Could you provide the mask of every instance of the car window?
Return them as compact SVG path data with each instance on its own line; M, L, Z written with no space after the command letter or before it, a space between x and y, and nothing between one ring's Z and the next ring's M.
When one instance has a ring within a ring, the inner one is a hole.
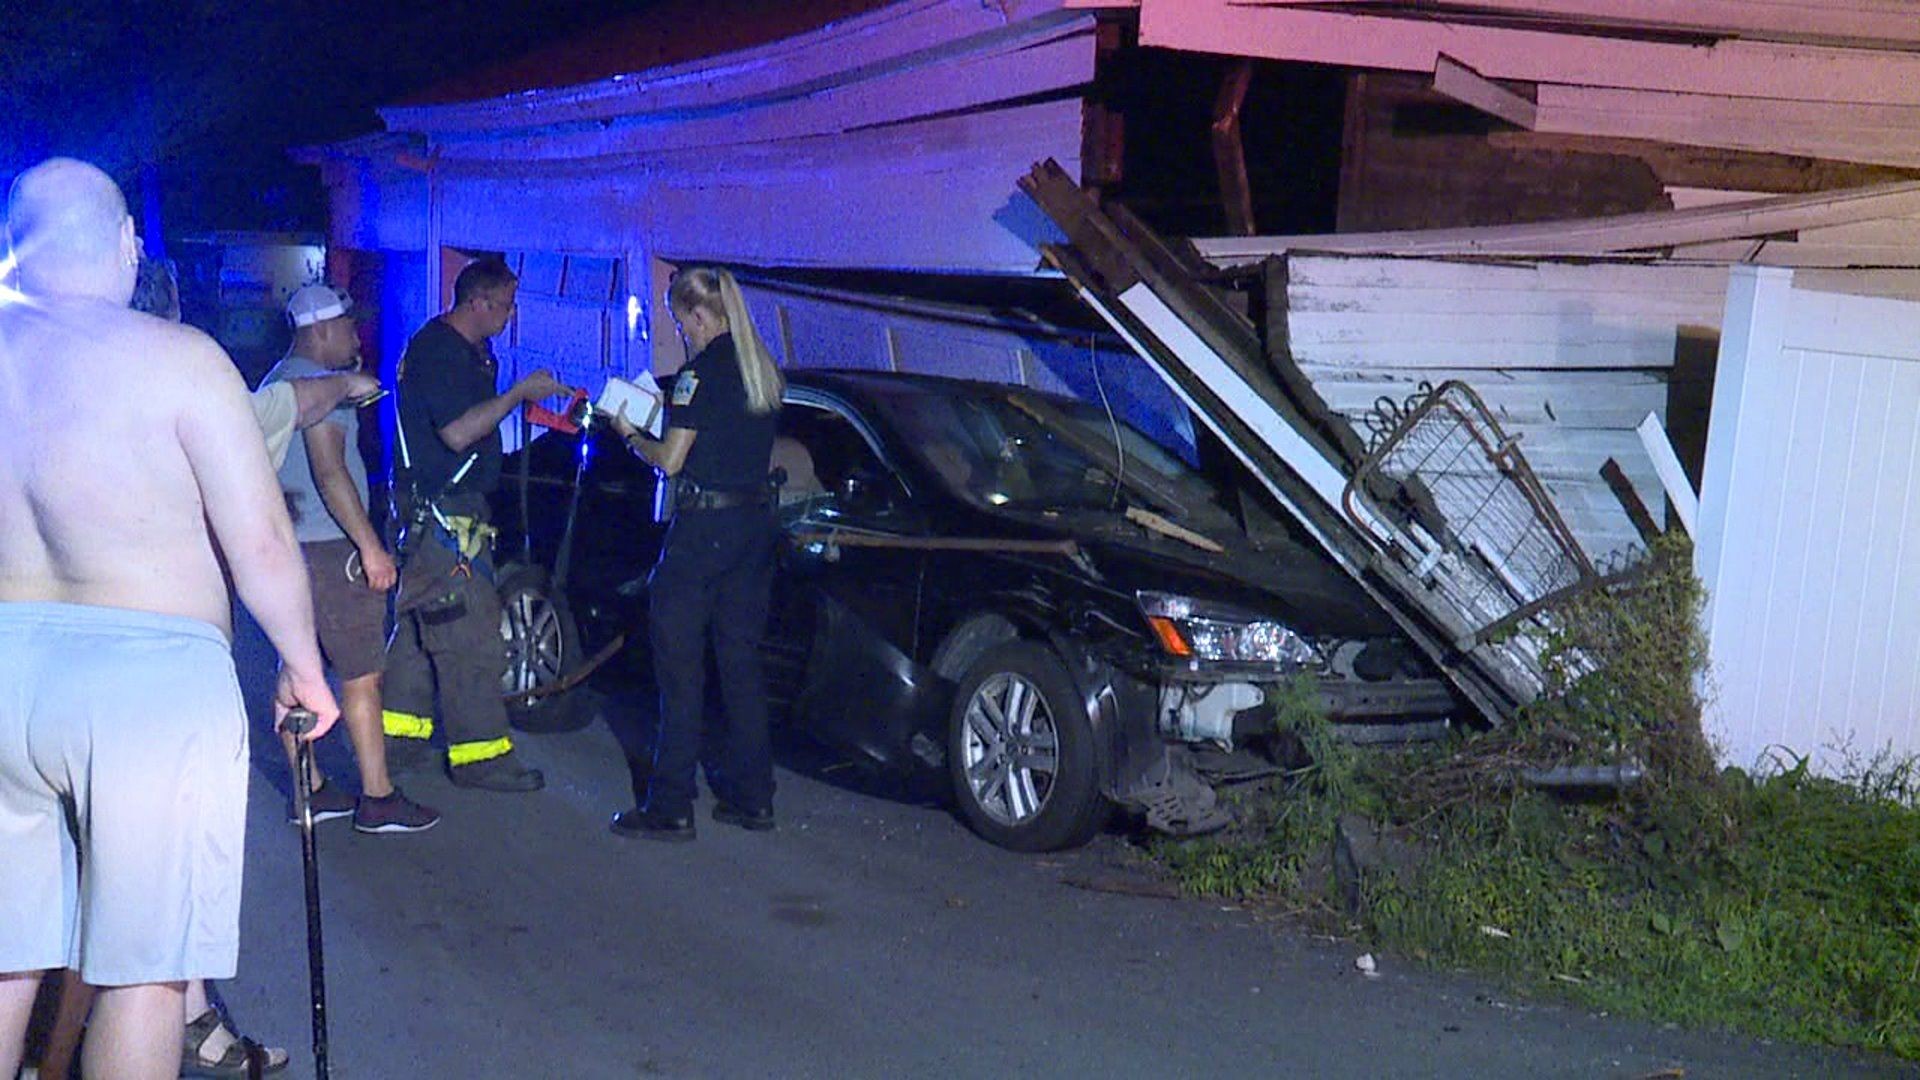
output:
M1039 509L1106 508L1120 501L1123 470L1129 488L1152 485L1133 494L1178 512L1185 507L1175 487L1196 480L1182 463L1124 424L1112 425L1103 415L1030 395L974 393L936 393L905 389L877 396L910 445L950 489L970 500L1001 507ZM1120 433L1122 450L1115 452L1114 429Z
M773 459L774 467L786 472L778 501L787 516L814 516L823 509L827 517L846 500L847 493L863 483L871 495L874 486L894 483L892 471L881 459L862 433L847 417L832 409L809 404L789 402L780 410Z

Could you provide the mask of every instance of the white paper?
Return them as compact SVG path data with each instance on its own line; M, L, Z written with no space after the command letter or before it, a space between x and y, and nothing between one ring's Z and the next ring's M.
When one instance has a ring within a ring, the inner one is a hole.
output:
M663 408L664 395L650 372L642 372L630 378L609 377L594 406L595 410L611 415L617 415L624 405L626 418L655 439L662 437L664 419Z

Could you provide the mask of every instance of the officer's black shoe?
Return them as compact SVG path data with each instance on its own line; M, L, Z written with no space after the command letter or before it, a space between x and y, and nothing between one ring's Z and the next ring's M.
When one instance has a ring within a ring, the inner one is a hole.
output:
M544 788L544 777L540 770L522 766L511 752L504 755L450 768L451 781L457 786L500 792L532 792Z
M752 831L773 831L776 827L775 817L771 808L755 811L748 811L727 802L722 801L715 804L711 815L714 821Z
M638 807L617 813L610 823L610 830L617 835L628 838L637 838L671 842L687 842L696 839L695 825L690 814L670 816L654 813Z

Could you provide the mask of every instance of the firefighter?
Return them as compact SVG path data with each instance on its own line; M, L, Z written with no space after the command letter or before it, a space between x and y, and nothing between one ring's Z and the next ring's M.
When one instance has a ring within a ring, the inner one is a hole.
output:
M547 371L535 371L498 393L497 366L488 343L509 324L516 306L518 280L504 262L494 257L469 263L456 278L453 308L425 325L410 341L399 367L397 396L403 454L394 485L396 520L411 523L396 608L398 619L388 651L383 729L397 747L423 747L432 734L436 685L445 730L450 777L456 785L493 791L528 792L545 786L542 772L523 764L514 748L500 691L506 663L492 559L487 497L498 485L502 455L500 422L521 404L570 392Z
M621 836L674 841L692 840L696 764L700 760L707 648L712 647L726 720L707 770L715 821L757 831L774 829L773 780L766 699L758 647L767 621L776 532L771 506L770 459L784 381L745 307L738 284L726 270L694 267L674 275L667 304L692 360L678 372L668 396L664 438L648 439L623 413L612 418L615 429L659 474L658 517L671 522L650 580L650 638L660 693L660 729L646 778L636 806L615 816L610 828Z

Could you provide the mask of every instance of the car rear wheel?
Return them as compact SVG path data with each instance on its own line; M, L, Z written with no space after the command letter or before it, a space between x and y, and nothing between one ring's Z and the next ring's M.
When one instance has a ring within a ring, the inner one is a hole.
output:
M532 693L555 685L582 662L576 625L564 597L550 591L544 571L536 567L522 567L510 572L500 584L501 630L507 660L502 682L510 723L522 731L542 733L578 730L586 721L577 689L566 693L538 695Z
M972 665L960 681L950 719L948 757L951 784L963 817L978 834L1001 847L1022 851L1046 851L1082 845L1101 828L1110 808L1098 788L1091 725L1065 668L1051 650L1033 642L1015 641L993 648Z

